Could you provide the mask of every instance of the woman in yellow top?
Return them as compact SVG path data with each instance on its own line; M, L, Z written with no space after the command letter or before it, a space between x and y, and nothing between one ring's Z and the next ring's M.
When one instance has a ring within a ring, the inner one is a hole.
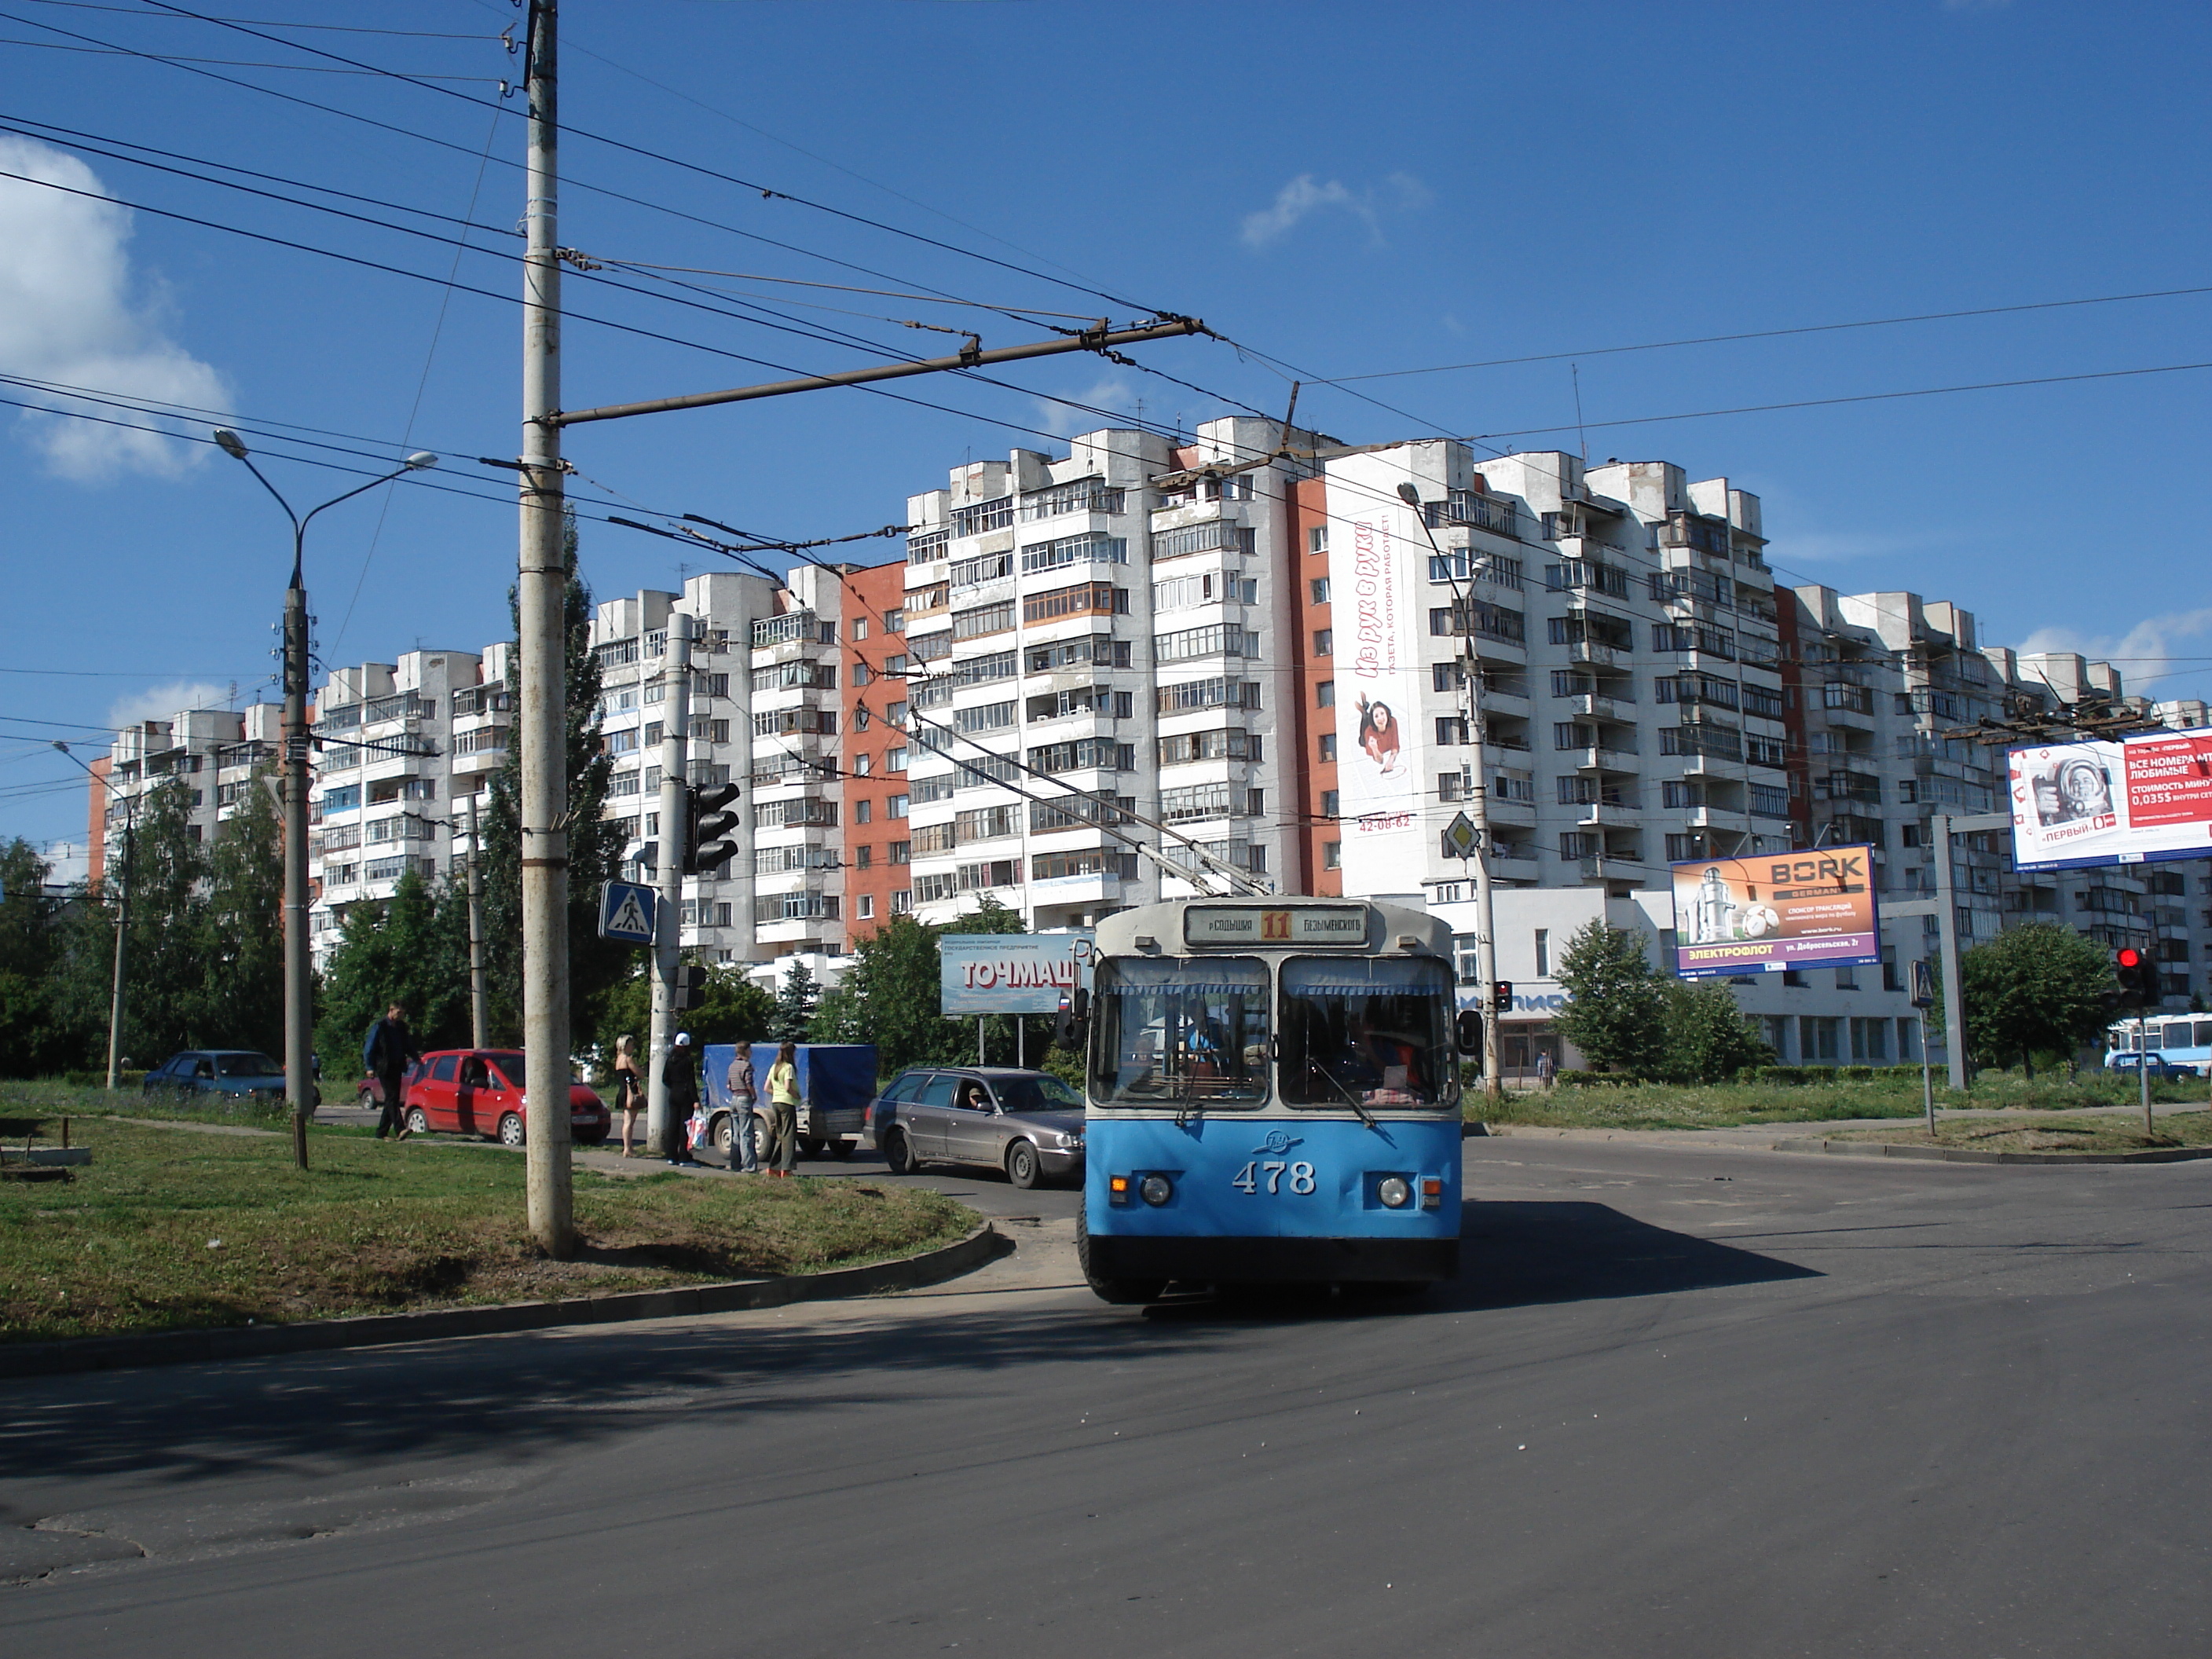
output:
M766 1079L770 1111L769 1131L769 1144L763 1154L769 1174L776 1178L789 1178L793 1174L796 1154L797 1116L799 1097L797 1080L795 1043L787 1041L781 1045Z

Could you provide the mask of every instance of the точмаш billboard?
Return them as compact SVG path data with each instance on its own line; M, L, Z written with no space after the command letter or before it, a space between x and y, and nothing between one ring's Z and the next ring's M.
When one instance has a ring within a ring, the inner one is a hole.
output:
M1703 859L1671 865L1676 939L1674 970L1681 977L1725 975L1814 967L1872 965L1880 962L1878 924L1869 846L1855 845L1741 859Z
M1089 986L1094 935L1084 930L1045 934L948 934L939 937L941 1013L949 1017L997 1013L1054 1013L1060 1008L1062 997Z
M2008 755L2008 791L2016 868L2032 870L2212 856L2212 728L2148 732L2114 741L2087 741L2015 749Z

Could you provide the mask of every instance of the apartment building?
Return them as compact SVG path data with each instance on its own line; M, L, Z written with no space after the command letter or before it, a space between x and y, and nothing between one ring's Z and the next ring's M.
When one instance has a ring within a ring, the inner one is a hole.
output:
M1113 909L1196 891L1191 882L1149 863L1109 829L1151 818L1173 833L1140 836L1188 869L1188 843L1285 891L1303 887L1303 843L1288 820L1297 789L1296 711L1285 707L1293 672L1291 489L1312 466L1285 454L1277 425L1242 416L1205 423L1184 446L1151 433L1109 428L1077 436L1061 458L1026 450L953 470L947 488L910 498L902 615L907 664L907 812L912 873L905 904L925 921L945 921L990 895L1042 929L1087 925Z
M180 781L188 793L190 832L197 841L211 838L219 822L232 813L257 769L274 766L278 750L282 720L282 705L257 703L242 709L180 709L165 719L142 720L117 732L106 756L94 760L88 803L87 879L96 885L112 857L120 857L120 839L127 820L148 790L173 778Z
M338 941L346 910L363 900L386 900L410 871L435 882L465 860L465 799L488 788L489 778L504 762L514 715L505 681L508 647L501 645L481 653L421 649L400 654L393 663L367 662L331 672L315 694L309 839L310 952L319 968Z
M671 629L680 624L690 630L692 669L687 767L694 785L746 784L755 754L755 711L776 701L763 696L761 623L775 614L778 588L768 577L736 572L710 572L688 578L681 593L653 589L599 604L589 635L601 674L599 734L613 768L605 812L620 824L628 872L635 879L656 880L660 836L659 798ZM761 939L754 907L754 851L764 819L748 811L735 837L739 851L728 865L708 875L687 878L680 914L682 943L708 962L730 965L754 960Z
M1440 831L1463 806L1475 717L1480 718L1494 881L1508 886L1598 887L1614 898L1659 883L1669 861L1784 849L1794 843L1780 624L1756 496L1718 479L1694 482L1668 463L1584 465L1557 452L1477 459L1467 445L1438 440L1364 450L1328 460L1322 487L1300 492L1301 703L1305 714L1316 891L1417 894L1445 904L1467 896L1468 871L1443 853ZM1472 710L1462 664L1473 658L1480 706Z

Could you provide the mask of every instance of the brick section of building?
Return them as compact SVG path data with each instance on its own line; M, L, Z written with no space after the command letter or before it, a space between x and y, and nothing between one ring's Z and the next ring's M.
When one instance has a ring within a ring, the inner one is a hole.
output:
M905 564L902 559L876 567L848 570L844 577L846 611L842 672L845 736L844 923L848 945L872 936L894 915L908 908L909 875L905 727L907 694L903 612Z
M1342 837L1335 812L1337 793L1336 726L1333 707L1321 706L1323 685L1334 689L1333 611L1328 584L1328 486L1325 478L1296 480L1292 507L1292 550L1296 639L1302 642L1290 687L1297 708L1293 726L1297 757L1300 872L1287 872L1286 890L1324 896L1342 896L1342 878L1337 861ZM1322 635L1329 635L1330 654L1319 654L1316 646Z

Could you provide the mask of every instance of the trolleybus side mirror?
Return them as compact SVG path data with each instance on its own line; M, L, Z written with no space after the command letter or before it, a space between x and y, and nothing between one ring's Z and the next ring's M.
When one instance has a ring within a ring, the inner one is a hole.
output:
M1455 1033L1457 1047L1462 1054L1473 1055L1483 1053L1484 1044L1483 1022L1480 1012L1472 1009L1464 1009L1458 1012L1455 1018Z
M1090 993L1079 987L1060 998L1060 1005L1055 1017L1053 1041L1056 1046L1067 1050L1079 1050L1087 1045L1087 1032Z

